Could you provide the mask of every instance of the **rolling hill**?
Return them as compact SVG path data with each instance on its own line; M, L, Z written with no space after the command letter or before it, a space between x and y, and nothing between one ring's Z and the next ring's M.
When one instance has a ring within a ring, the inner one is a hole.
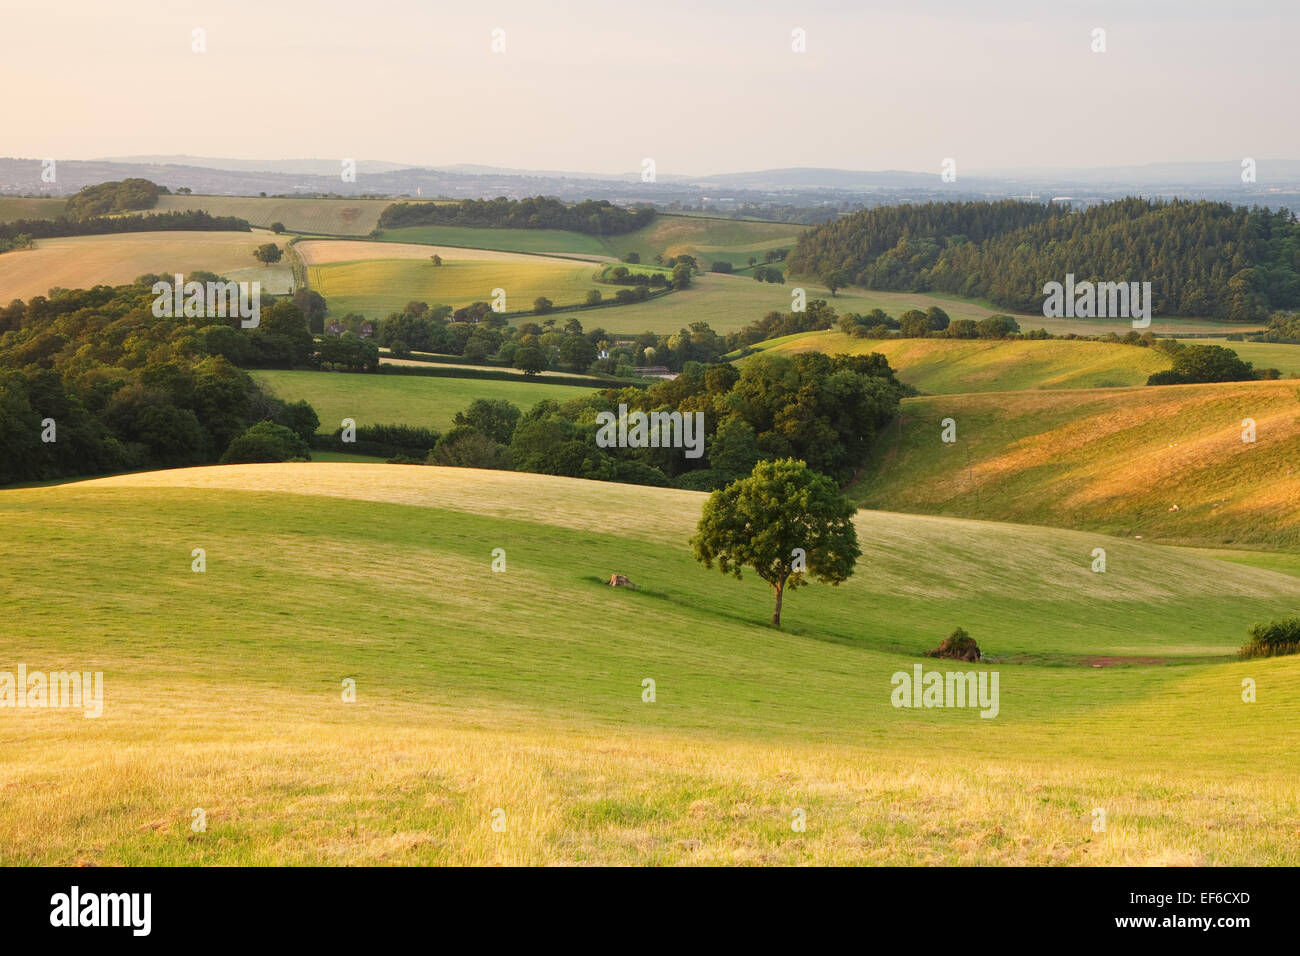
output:
M1295 380L1203 385L945 395L905 399L899 421L849 492L863 507L886 507L907 511L1080 528L1178 543L1300 549L1300 391ZM956 442L941 442L942 422L950 417L956 424ZM1243 442L1243 420L1255 421L1256 442Z
M1300 697L1300 659L1227 661L1252 620L1295 608L1300 579L1191 552L1065 531L883 513L859 514L860 572L838 589L813 585L789 597L785 632L765 627L770 595L752 576L739 582L696 565L685 544L704 495L508 473L417 467L307 463L186 469L0 492L6 629L0 655L34 669L86 668L104 671L105 714L95 721L65 710L8 710L0 728L6 759L6 799L0 802L0 856L10 863L1056 863L1295 863L1300 761L1288 732ZM959 623L977 636L1001 678L997 718L981 720L976 709L895 709L890 680ZM1091 574L1089 552L1100 541L1112 550L1109 574ZM639 590L610 590L601 583L613 569L629 575ZM1258 682L1258 703L1239 702L1244 677ZM493 548L506 549L507 571L492 572ZM206 549L205 573L190 570L195 547ZM1090 828L1095 807L1108 811L1106 831ZM191 830L194 807L205 811L206 831ZM355 703L343 702L344 680L355 681Z

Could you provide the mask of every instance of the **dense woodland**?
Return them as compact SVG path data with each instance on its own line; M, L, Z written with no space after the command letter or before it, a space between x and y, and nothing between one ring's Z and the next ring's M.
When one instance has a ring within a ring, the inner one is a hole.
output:
M452 203L410 202L395 203L384 210L378 222L378 230L411 226L434 225L529 229L563 229L591 235L616 235L628 233L647 225L656 216L652 208L627 209L604 201L589 200L570 205L552 197L536 197L514 200L502 197L490 200L466 200Z
M1005 308L1033 312L1042 310L1044 284L1072 273L1078 281L1151 281L1157 315L1206 317L1245 322L1265 322L1272 311L1300 307L1300 228L1293 213L1202 201L1155 201L1132 198L1075 212L1061 205L1013 201L948 203L883 207L861 212L802 234L787 261L792 274L818 277L833 288L853 284L875 289L906 291L938 291L991 301Z
M429 463L508 468L529 472L711 491L750 473L758 460L794 457L843 484L866 462L884 425L896 415L903 390L883 356L827 356L816 352L793 356L759 355L744 365L688 363L677 378L656 383L648 389L627 388L588 393L563 404L545 400L522 414L504 402L488 408L476 402L436 447ZM621 404L633 412L672 411L704 413L705 453L692 460L679 448L601 448L595 439L598 412L617 412Z
M269 423L244 443L246 454L282 460L294 446L293 435L304 442L317 430L318 418L306 402L288 404L263 393L248 375L222 354L223 344L242 340L264 357L274 354L287 362L310 359L313 344L301 311L287 299L263 308L258 329L238 329L238 319L222 320L157 319L151 314L153 295L146 283L114 288L105 286L12 304L0 311L0 443L0 483L158 467L176 467L221 461L237 438L261 421ZM274 448L257 447L273 424L280 439Z

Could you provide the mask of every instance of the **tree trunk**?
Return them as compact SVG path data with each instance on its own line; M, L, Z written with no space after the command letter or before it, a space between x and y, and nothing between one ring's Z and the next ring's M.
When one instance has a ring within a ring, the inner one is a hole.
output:
M779 629L783 595L783 590L785 582L784 576L779 582L773 585L776 595L776 599L774 612L771 623L775 627Z

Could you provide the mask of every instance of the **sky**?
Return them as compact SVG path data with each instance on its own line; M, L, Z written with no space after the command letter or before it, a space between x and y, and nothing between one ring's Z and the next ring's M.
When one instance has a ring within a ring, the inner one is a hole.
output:
M946 157L966 171L1037 166L1080 167L1241 158L1300 158L1300 125L1294 121L1300 84L1300 2L1291 0L815 0L806 3L553 0L448 2L437 0L210 0L0 0L0 155L64 160L148 154L265 158L351 158L433 165L468 163L537 169L632 173L651 157L660 177L799 166L937 171ZM794 51L794 30L805 31L805 52ZM494 30L504 31L504 52L493 52ZM1105 52L1093 52L1097 28L1104 30ZM203 30L204 51L195 52L195 30Z

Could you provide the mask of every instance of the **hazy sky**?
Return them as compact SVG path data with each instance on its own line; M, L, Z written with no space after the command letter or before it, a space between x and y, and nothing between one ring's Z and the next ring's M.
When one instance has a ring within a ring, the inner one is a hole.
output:
M1246 157L1300 158L1300 126L1295 120L1300 82L1300 3L1295 0L950 0L682 2L357 0L0 0L0 155L65 159L156 153L253 158L349 157L438 165L462 163L604 172L638 171L643 157L654 157L659 176L800 166L937 171L943 157L954 157L959 171L1031 165L1088 166ZM1106 53L1090 51L1095 27L1105 29ZM193 29L206 30L206 53L192 52ZM807 52L790 49L795 28L806 30ZM505 30L505 53L490 50L495 28Z

